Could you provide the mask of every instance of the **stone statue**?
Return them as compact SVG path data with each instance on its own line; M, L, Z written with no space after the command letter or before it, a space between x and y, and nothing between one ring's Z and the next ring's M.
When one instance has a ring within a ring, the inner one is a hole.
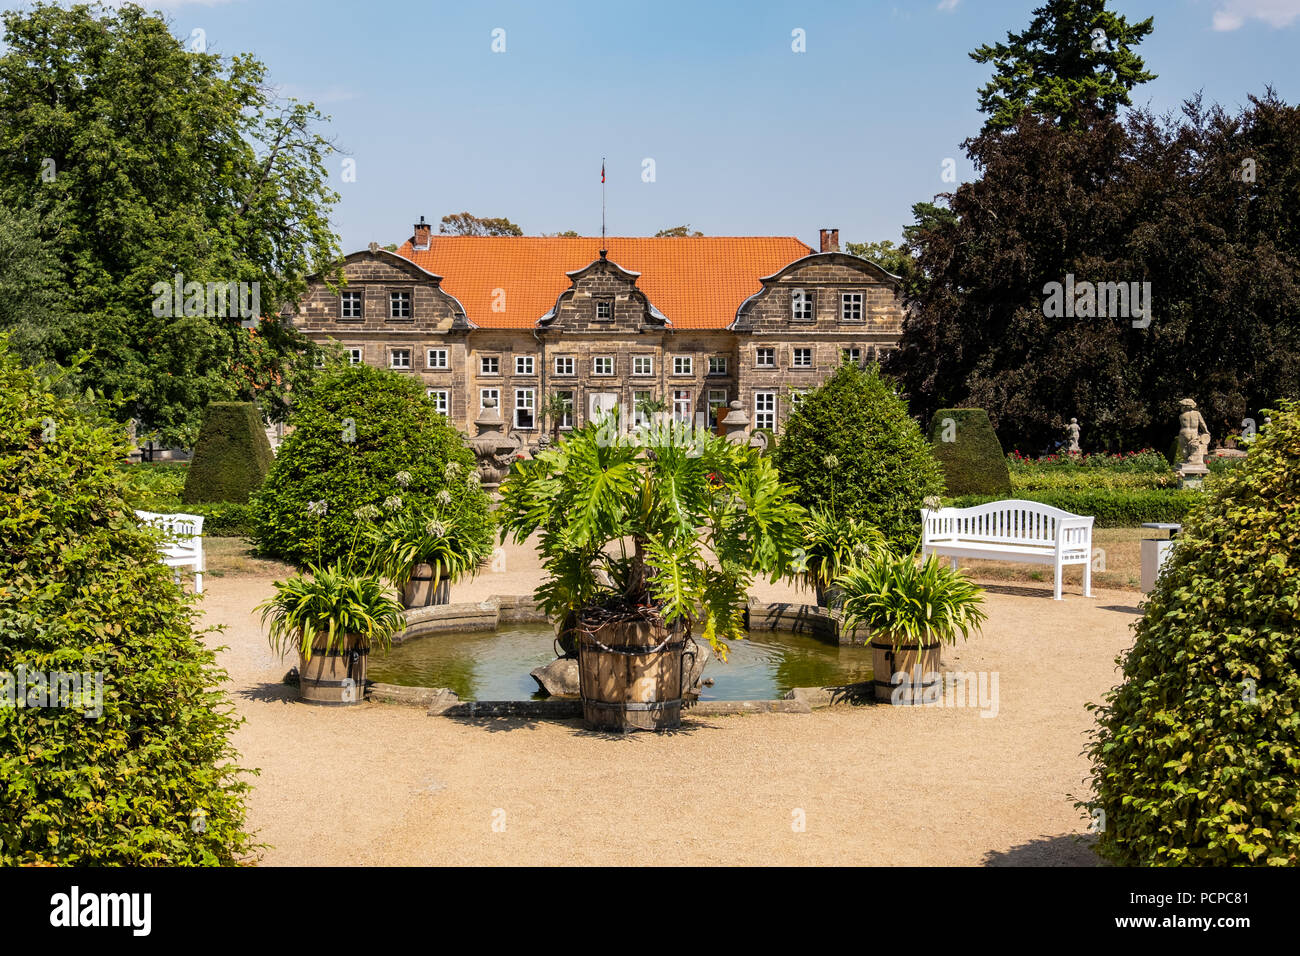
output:
M508 472L518 452L517 439L503 433L505 424L501 417L496 399L484 399L482 412L476 421L478 435L468 441L478 460L478 472L482 488L490 493L495 491Z
M1211 436L1205 421L1197 409L1195 401L1188 397L1179 402L1182 409L1179 418L1178 447L1178 455L1181 460L1179 470L1185 473L1190 472L1204 473L1207 469L1205 463L1205 457L1208 452Z
M1073 454L1077 454L1081 453L1081 448L1079 443L1081 430L1076 418L1072 417L1069 425L1065 427L1068 441L1068 453Z

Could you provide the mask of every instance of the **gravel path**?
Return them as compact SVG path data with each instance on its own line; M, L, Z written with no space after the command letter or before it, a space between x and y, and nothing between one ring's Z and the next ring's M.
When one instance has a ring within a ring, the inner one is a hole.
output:
M1094 599L1081 598L1075 577L1068 578L1064 602L1051 601L1050 588L989 584L989 622L982 634L944 654L944 669L998 672L998 715L984 718L979 709L842 706L809 714L690 718L678 733L617 738L584 731L579 722L463 721L427 717L421 709L368 703L348 710L300 705L280 680L292 662L272 655L252 608L272 592L266 575L209 575L202 602L208 624L225 624L224 632L207 636L230 675L229 692L245 723L235 737L245 766L261 768L250 797L250 825L268 848L263 865L733 864L1094 865L1094 855L1076 839L1087 825L1072 803L1088 794L1085 737L1094 722L1084 707L1118 680L1114 657L1130 645L1139 594L1095 589ZM505 570L455 588L453 601L530 591L536 583L535 557L513 548ZM762 585L754 593L764 600L800 599L791 588Z

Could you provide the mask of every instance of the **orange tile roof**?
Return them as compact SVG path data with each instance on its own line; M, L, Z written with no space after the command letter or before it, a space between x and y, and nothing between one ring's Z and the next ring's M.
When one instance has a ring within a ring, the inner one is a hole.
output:
M681 238L611 237L604 241L611 261L629 271L640 273L637 285L677 329L722 329L732 322L739 304L762 288L759 279L814 251L794 237L685 237ZM443 277L442 288L463 303L470 321L482 328L528 328L553 307L559 294L571 286L566 273L580 269L597 259L603 241L597 237L470 237L434 235L429 250L414 251L410 239L396 251L426 270ZM496 289L505 290L505 312L491 310Z

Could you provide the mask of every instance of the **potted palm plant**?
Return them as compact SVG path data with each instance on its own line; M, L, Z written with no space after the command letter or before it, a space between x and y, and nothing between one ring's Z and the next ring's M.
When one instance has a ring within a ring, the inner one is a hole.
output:
M826 607L839 603L839 591L834 585L836 578L854 566L874 557L888 545L880 530L858 519L847 517L838 517L832 512L814 508L810 510L803 529L804 543L795 553L792 569L802 585L815 593L818 605Z
M757 573L776 579L787 570L804 515L769 463L750 450L675 422L641 430L633 437L595 423L571 433L562 444L514 467L503 487L499 512L503 536L521 542L539 530L544 581L535 592L540 605L557 624L561 647L576 650L585 721L595 729L669 729L680 724L683 660L699 635L725 657L725 639L742 637L748 585Z
M449 602L451 584L458 579L476 573L490 556L492 541L492 529L489 521L464 507L464 498L457 506L448 491L439 494L437 506L428 510L406 509L392 514L374 532L378 567L402 591L404 607L408 609Z
M900 703L921 703L936 685L942 645L955 643L958 635L964 639L987 618L981 589L932 555L918 563L913 556L899 556L884 548L870 560L841 574L835 582L843 591L843 627L850 629L862 627L872 631L875 698Z

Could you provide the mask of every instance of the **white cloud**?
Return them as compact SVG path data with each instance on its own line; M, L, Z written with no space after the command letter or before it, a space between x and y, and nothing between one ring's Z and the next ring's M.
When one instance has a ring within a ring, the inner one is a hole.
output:
M1226 32L1235 31L1243 26L1249 20L1261 20L1275 28L1282 28L1292 25L1300 16L1300 0L1222 0L1213 15L1213 27L1215 31Z
M939 0L938 9L942 11L950 11L956 8L960 2L960 0Z

